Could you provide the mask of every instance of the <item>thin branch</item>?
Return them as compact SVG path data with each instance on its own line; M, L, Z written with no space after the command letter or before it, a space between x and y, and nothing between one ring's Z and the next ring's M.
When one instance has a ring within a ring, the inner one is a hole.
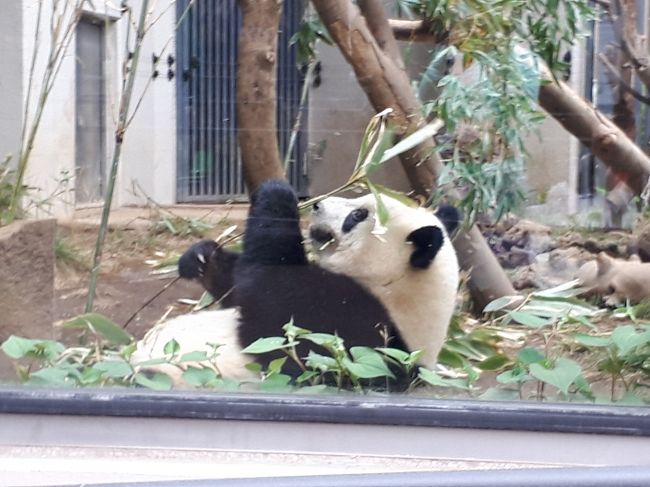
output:
M295 145L300 128L302 123L302 119L304 108L313 78L316 63L313 59L308 65L304 80L297 112L291 134L287 149L286 150L283 163L283 167L286 177L291 158L291 154Z
M598 56L599 59L610 73L615 78L619 85L623 90L631 95L636 99L641 102L647 105L650 105L650 97L644 95L640 93L631 86L624 80L622 76L611 62L607 58L603 53L599 53Z
M38 7L36 19L36 26L34 36L34 48L32 52L32 57L30 67L27 90L26 93L21 136L21 143L24 143L27 129L27 124L29 116L30 106L31 92L33 88L35 68L40 44L40 28L43 6L43 2L42 0L38 2Z
M107 230L114 190L127 123L129 107L133 91L140 54L143 43L149 0L142 0L140 16L137 28L134 49L130 64L125 60L124 73L122 83L123 89L121 93L118 120L115 130L115 144L106 194L104 200L103 210L95 247L85 311L92 312L99 271L103 252L103 247Z
M161 295L170 287L176 283L182 277L177 276L169 282L164 285L160 290L144 303L127 319L122 327L125 330L128 326L137 315L150 304Z
M630 18L627 6L623 0L616 0L615 4L616 10L613 14L618 14L622 20L622 26L620 34L621 42L624 51L629 58L639 79L646 87L650 89L650 56L639 49L637 40L641 37L636 30L636 26L629 21Z

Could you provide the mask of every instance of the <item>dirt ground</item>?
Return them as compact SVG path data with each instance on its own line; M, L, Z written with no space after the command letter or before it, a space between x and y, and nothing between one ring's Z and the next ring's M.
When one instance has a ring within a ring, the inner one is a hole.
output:
M199 299L203 291L197 283L181 279L172 282L177 275L173 272L157 274L155 262L161 263L176 259L187 247L201 239L201 235L195 234L180 236L174 235L156 219L140 211L125 209L112 218L111 229L107 235L100 276L98 283L94 309L122 326L137 312L126 329L137 338L142 337L146 331L168 313L172 315L189 311L192 305L180 303L178 299ZM87 297L89 269L97 234L97 212L86 214L74 221L60 222L58 229L58 246L55 280L55 320L66 320L83 312ZM216 214L201 220L213 227L205 231L205 238L215 238L231 225L242 223L246 208L237 209L233 215L228 207ZM199 218L206 213L203 208L185 210L184 219ZM168 285L170 286L152 301L145 304Z

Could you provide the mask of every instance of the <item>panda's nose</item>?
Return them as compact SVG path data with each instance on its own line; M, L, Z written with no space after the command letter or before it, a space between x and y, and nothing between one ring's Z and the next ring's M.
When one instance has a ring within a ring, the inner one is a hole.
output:
M311 226L309 232L310 238L314 241L321 243L325 243L330 241L334 239L334 235L328 228L321 226Z

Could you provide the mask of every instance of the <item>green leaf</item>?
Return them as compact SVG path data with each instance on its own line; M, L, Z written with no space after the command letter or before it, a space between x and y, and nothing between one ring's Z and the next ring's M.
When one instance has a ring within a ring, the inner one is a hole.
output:
M340 350L343 346L343 340L339 337L335 335L324 333L311 333L300 336L301 338L306 339L331 351Z
M450 379L444 378L437 374L437 373L423 367L422 366L419 370L418 378L430 385L434 386L449 387L461 389L465 390L469 388L465 381L457 379Z
M289 322L285 324L282 328L286 337L290 339L294 339L296 337L311 333L311 331L297 326L294 324L293 317Z
M167 355L173 355L177 354L180 350L180 346L178 342L174 339L173 338L166 343L165 344L163 348L163 352Z
M382 163L411 149L428 139L431 139L445 125L439 120L434 120L434 121L417 130L406 137L403 138L391 148L386 150L378 163Z
M339 366L337 362L334 358L322 355L317 353L310 350L306 359L306 365L311 368L316 369L322 372L334 371L338 370Z
M132 336L115 323L102 315L97 313L87 313L76 317L63 323L62 327L87 330L94 334L106 340L113 345L127 345L133 340Z
M400 202L406 206L416 208L419 206L417 202L405 194L401 192L392 189L386 186L373 182L374 187L380 194L385 195L391 198Z
M404 365L408 364L410 360L410 354L400 349L384 347L380 347L375 349L376 350Z
M316 371L312 370L308 370L306 371L305 371L296 378L296 382L297 384L301 384L312 379L320 374Z
M287 344L285 337L268 337L266 338L261 338L252 343L242 350L242 353L247 354L260 354L269 352L277 350L281 350L285 348Z
M496 299L487 304L483 310L483 313L489 313L501 310L509 306L522 300L522 296L503 296Z
M389 377L394 379L395 377L380 354L372 348L364 347L352 347L350 351L353 361L345 359L343 363L353 375L359 378L368 379L380 377Z
M68 371L61 368L53 367L46 367L30 374L28 384L39 385L71 385L72 381L70 380Z
M478 368L485 371L495 371L500 370L512 363L512 360L508 356L501 354L496 354L487 358L478 364L477 365Z
M189 352L182 354L178 360L179 363L186 362L200 362L208 360L208 354L204 351L192 351L194 352Z
M195 306L193 307L193 311L198 311L206 308L216 302L216 299L207 291L205 291L201 296L199 300Z
M577 343L584 345L588 347L604 347L609 346L612 342L610 338L608 337L594 336L582 333L576 333L572 336Z
M612 332L611 339L617 347L619 356L625 356L631 351L640 346L647 344L650 339L650 332L638 333L633 325L626 325L618 327Z
M455 351L450 350L447 346L443 346L438 356L438 362L449 367L454 368L460 369L464 367L466 363L466 360L463 355Z
M144 372L138 372L134 377L135 383L142 386L153 390L164 391L171 390L173 385L171 378L165 374L161 373L155 373L152 377L148 377Z
M292 390L292 387L290 386L291 378L289 375L281 374L277 374L275 375L269 376L262 381L259 385L260 391L273 392L287 392Z
M539 362L545 359L544 355L541 351L536 348L530 347L526 347L519 351L517 355L517 359L522 363L526 365Z
M140 367L144 367L163 364L170 364L169 360L165 357L161 357L159 358L149 359L145 361L141 362L138 362L136 365Z
M502 384L520 383L525 382L529 378L527 373L523 370L519 368L514 368L516 369L506 371L496 376L496 381Z
M86 386L91 385L95 385L103 381L105 376L103 372L99 370L92 368L87 368L81 371L81 375L79 380L80 384Z
M281 357L277 359L272 360L269 364L267 371L268 375L274 374L278 374L281 372L282 368L286 361L287 361L288 357L284 356L286 357Z
M572 360L564 358L559 358L552 367L545 367L537 362L530 365L530 374L537 379L543 382L551 385L557 388L566 395L569 388L581 375L582 371L580 366Z
M520 324L534 328L540 328L551 324L556 320L552 319L545 319L527 312L519 311L512 311L507 314L511 319Z
M212 368L203 368L190 366L182 373L183 380L188 384L195 387L204 387L213 384L218 377L218 375Z
M103 376L111 378L125 378L129 376L134 372L130 364L124 361L102 361L95 363L92 367L93 369L101 372Z
M43 340L29 339L13 335L2 343L1 350L8 356L13 359L18 359L26 357L32 358L43 359L50 361L55 359L65 350L65 346L59 342L48 340Z
M373 184L368 181L366 183L368 187L371 191L375 199L376 203L376 214L378 218L378 221L381 226L385 226L389 219L390 215L388 210L383 201L381 196Z

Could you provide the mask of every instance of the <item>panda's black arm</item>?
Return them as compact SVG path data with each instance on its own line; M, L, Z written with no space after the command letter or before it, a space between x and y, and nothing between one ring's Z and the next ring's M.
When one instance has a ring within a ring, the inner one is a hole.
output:
M222 300L224 306L230 306L230 292L234 284L234 268L239 257L239 253L225 249L212 240L203 240L191 246L181 257L178 262L178 270L181 277L188 279L197 279L207 291L218 300Z

